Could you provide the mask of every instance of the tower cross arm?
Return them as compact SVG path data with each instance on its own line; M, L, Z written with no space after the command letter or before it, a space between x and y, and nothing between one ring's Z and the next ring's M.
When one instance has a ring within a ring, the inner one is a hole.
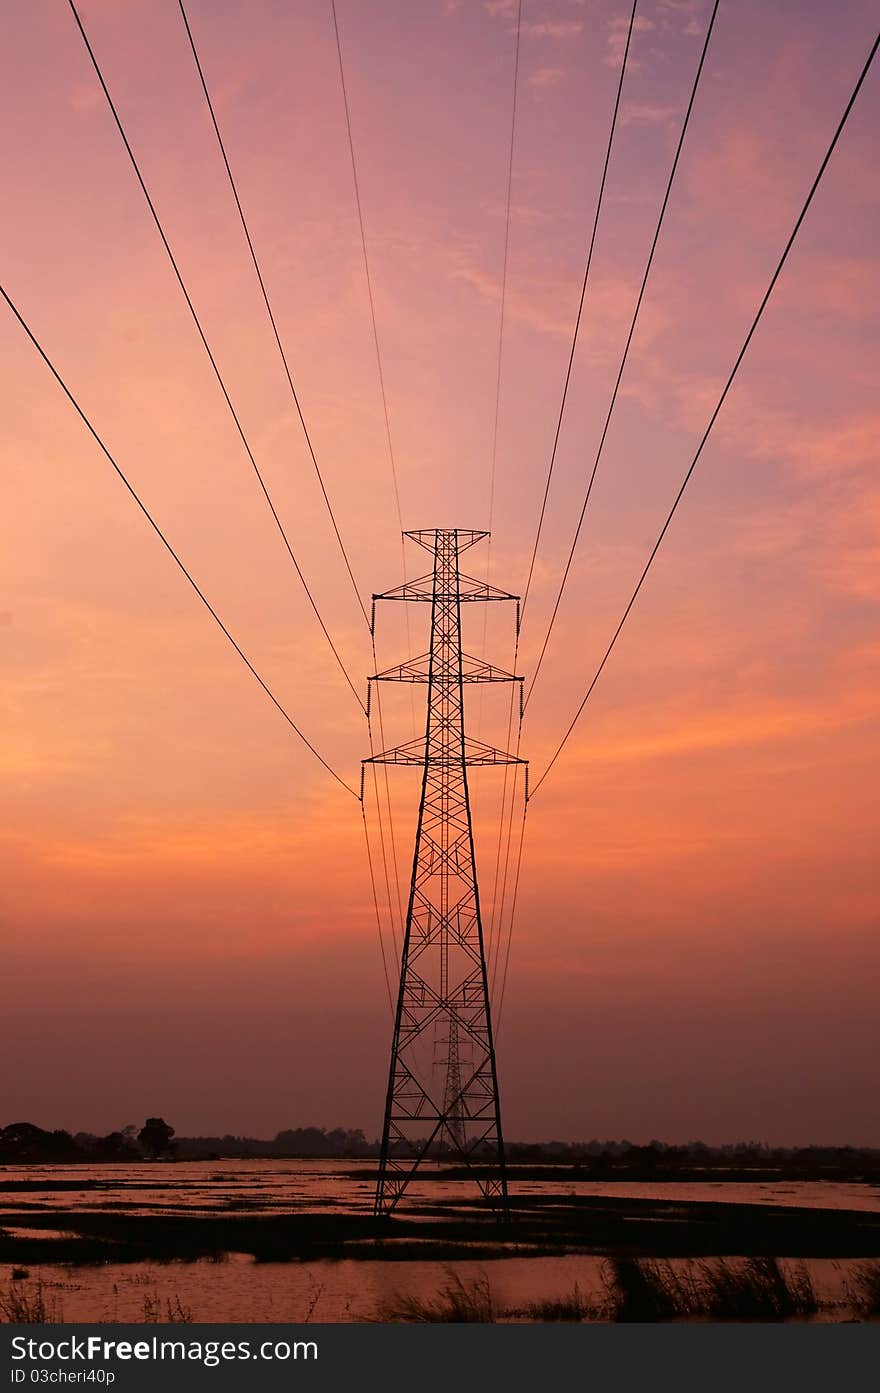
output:
M406 582L381 593L373 593L372 598L374 604L380 600L417 601L431 603L434 598L434 578L432 574L405 581Z
M468 766L504 765L508 764L527 765L528 761L510 752L501 750L467 736L464 740L464 759L460 749L451 749L439 741L429 744L427 763L434 767L461 767L463 763ZM425 766L426 760L425 739L417 739L389 749L363 760L363 764L384 764Z
M454 529L447 531L435 528L408 530L403 535L432 553L435 553L439 536L454 537L457 554L461 553L478 542L489 537L490 533L484 530L466 529Z
M510 752L501 750L470 737L466 737L464 741L465 749L465 762L468 766L487 765L503 765L508 764L527 765L529 761Z
M483 581L461 574L450 588L439 585L432 574L409 580L384 592L372 594L373 603L383 600L405 601L430 603L436 600L457 600L461 602L488 601L510 601L519 602L520 597Z
M461 679L464 683L487 682L512 682L523 683L525 678L510 673L497 666L463 653L461 659ZM430 654L425 654L395 665L370 676L369 681L395 681L419 683L428 683L430 679Z
M457 597L461 602L472 601L514 601L519 605L520 597L515 594L505 591L488 583L460 573L458 579Z

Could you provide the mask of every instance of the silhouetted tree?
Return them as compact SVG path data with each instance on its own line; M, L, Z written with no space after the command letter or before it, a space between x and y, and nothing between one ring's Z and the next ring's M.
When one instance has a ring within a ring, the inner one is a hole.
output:
M138 1134L138 1139L146 1154L154 1159L173 1154L174 1147L171 1139L174 1135L175 1128L171 1127L161 1118L147 1118L144 1126Z
M62 1130L47 1131L27 1122L17 1122L0 1129L0 1162L24 1164L66 1163L83 1159L83 1153L69 1132Z
M135 1142L120 1131L115 1131L104 1137L96 1138L94 1146L95 1157L100 1160L121 1162L141 1159Z

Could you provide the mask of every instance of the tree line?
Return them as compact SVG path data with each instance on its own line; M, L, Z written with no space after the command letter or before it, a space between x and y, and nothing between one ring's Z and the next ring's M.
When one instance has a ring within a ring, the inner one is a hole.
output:
M569 1166L586 1178L700 1179L702 1175L783 1178L851 1178L880 1180L880 1148L841 1146L773 1147L762 1141L743 1141L714 1147L698 1140L675 1145L655 1140L643 1145L624 1140L592 1140L583 1142L510 1143L507 1148L508 1163L514 1166ZM269 1139L234 1134L182 1137L162 1117L151 1117L139 1129L134 1123L102 1136L82 1131L46 1130L26 1121L0 1127L0 1164L122 1163L149 1160L184 1160L335 1158L373 1158L379 1155L379 1141L368 1141L362 1129L303 1127L284 1128ZM447 1163L455 1165L454 1153L446 1152Z

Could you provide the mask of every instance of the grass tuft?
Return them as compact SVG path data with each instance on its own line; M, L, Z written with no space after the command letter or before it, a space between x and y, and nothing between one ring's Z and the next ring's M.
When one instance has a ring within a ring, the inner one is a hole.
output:
M802 1264L792 1266L786 1272L774 1257L750 1257L737 1267L724 1260L699 1265L704 1314L714 1320L755 1321L779 1321L811 1317L817 1314L819 1306L809 1273Z
M491 1323L497 1319L488 1279L485 1275L467 1282L448 1268L445 1283L434 1298L423 1298L413 1294L396 1293L379 1305L376 1320L386 1323Z
M145 1293L143 1300L143 1323L193 1323L193 1313L191 1308L183 1305L178 1294L167 1298L163 1306L158 1294Z
M781 1321L815 1316L820 1308L807 1270L800 1264L784 1270L774 1257L755 1257L736 1263L723 1259L675 1268L669 1262L618 1257L607 1262L602 1274L606 1295L606 1318L614 1321L647 1322L706 1318L718 1321Z
M697 1315L699 1311L698 1288L690 1269L677 1272L668 1261L616 1257L606 1260L602 1269L602 1280L605 1291L603 1319L619 1322L654 1323Z
M412 1294L396 1294L381 1306L375 1319L386 1322L493 1322L503 1318L538 1322L589 1321L650 1323L687 1320L743 1321L782 1321L815 1317L820 1308L808 1272L803 1265L781 1265L776 1258L758 1257L739 1261L723 1259L674 1265L667 1260L618 1257L605 1260L601 1272L603 1293L595 1298L581 1292L576 1283L570 1295L531 1302L520 1308L501 1311L495 1307L487 1277L466 1281L450 1270L437 1296L427 1298ZM852 1305L865 1314L876 1314L880 1300L880 1264L865 1264L856 1271L857 1295L852 1296Z
M576 1282L569 1296L545 1299L532 1302L521 1308L505 1313L516 1318L536 1322L551 1322L599 1320L603 1318L602 1304L582 1294Z
M0 1290L0 1323L21 1324L63 1323L63 1313L55 1296L47 1297L42 1281L31 1283L18 1277L5 1291Z
M859 1316L870 1319L880 1317L880 1262L864 1262L855 1267L847 1283L847 1290L850 1303Z

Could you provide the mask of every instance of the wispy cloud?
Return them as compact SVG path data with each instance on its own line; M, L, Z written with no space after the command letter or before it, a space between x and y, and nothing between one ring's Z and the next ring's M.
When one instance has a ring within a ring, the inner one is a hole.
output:
M524 324L540 332L559 337L570 336L572 327L570 313L566 314L562 307L562 296L558 293L526 292L509 285L506 300L506 312L510 319ZM500 276L487 272L484 268L472 263L457 265L450 273L450 278L471 287L481 299L499 304L501 295Z
M509 318L544 334L570 339L576 306L576 278L565 275L549 276L533 269L526 277L520 272L517 284L508 284L506 305ZM632 311L636 287L626 278L607 274L592 280L578 339L578 355L596 364L614 361L620 350L621 323L625 323ZM450 278L469 286L483 299L494 304L500 302L501 288L500 277L472 261L461 259L450 273ZM670 312L663 300L644 307L640 320L640 343L642 347L654 341L668 326Z
M564 70L557 67L541 67L530 74L527 80L527 86L535 88L545 88L557 85L564 75Z
M615 69L621 66L626 45L627 34L629 27L629 19L624 16L616 16L608 22L605 63ZM646 17L637 15L633 22L633 34L649 32L655 29L654 21ZM628 68L637 72L640 64L632 57L632 46L627 62Z
M600 745L585 744L582 763L613 763L683 755L694 752L744 747L797 739L861 722L874 716L875 706L867 689L848 696L844 704L830 709L824 701L793 707L789 701L768 703L726 713L715 713L701 721L696 719L677 725L670 724L652 734L611 742L604 736Z
M669 106L633 103L625 103L621 105L620 120L622 125L642 125L651 126L668 124L674 114L674 108Z
M522 26L523 35L533 38L546 38L559 40L573 37L582 32L584 24L580 21L543 21L541 22L524 22Z
M657 11L662 27L676 29L687 36L699 36L705 32L708 7L704 0L658 0Z

